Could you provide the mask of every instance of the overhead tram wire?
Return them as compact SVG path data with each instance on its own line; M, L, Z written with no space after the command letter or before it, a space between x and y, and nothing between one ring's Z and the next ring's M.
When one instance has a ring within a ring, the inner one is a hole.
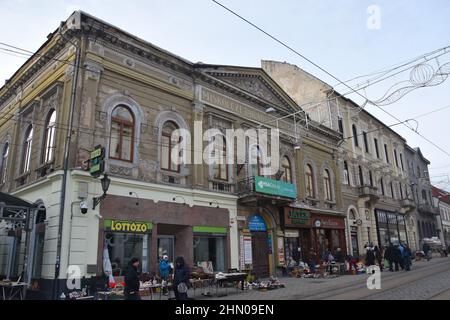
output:
M399 122L403 122L399 118L386 110L369 99L359 92L354 89L320 66L302 54L274 36L267 32L263 29L255 24L219 2L215 0L210 0L224 9L242 20L278 43L297 55L326 74L335 79L338 83L343 85L362 98L366 101L373 105ZM450 153L449 153L439 146L421 134L411 126L403 123L406 127L414 132L428 142L450 157Z

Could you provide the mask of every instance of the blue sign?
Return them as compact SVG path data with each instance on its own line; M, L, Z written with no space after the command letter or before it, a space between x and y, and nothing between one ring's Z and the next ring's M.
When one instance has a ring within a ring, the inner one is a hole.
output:
M258 215L253 215L249 220L248 225L248 229L251 231L267 231L267 228L265 223L262 217Z

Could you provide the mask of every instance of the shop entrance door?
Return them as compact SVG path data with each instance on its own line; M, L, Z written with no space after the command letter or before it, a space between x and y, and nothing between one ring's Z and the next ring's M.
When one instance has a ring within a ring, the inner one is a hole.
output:
M158 261L161 260L164 255L168 256L170 262L174 262L175 258L174 253L175 237L173 236L159 236L158 239Z
M270 272L269 271L269 252L268 237L267 232L252 232L252 244L253 266L253 270L256 275L260 278L265 278L269 277Z
M352 255L357 258L359 257L359 244L357 232L358 231L352 230L351 235L352 254Z

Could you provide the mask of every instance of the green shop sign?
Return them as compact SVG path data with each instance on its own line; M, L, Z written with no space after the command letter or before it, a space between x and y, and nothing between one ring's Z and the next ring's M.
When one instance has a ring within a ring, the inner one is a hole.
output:
M295 184L288 183L281 181L273 180L268 178L256 176L255 179L255 192L262 193L275 196L280 196L295 199L297 196L297 192Z
M152 223L148 222L127 221L111 220L105 220L104 222L105 230L113 232L132 233L143 234L150 233L153 227Z
M193 228L193 232L196 233L206 233L223 234L227 234L228 232L227 228L225 227L216 227L198 226L194 226Z
M311 214L307 211L306 211L287 208L285 210L286 215L285 216L285 224L289 226L310 226L311 224Z

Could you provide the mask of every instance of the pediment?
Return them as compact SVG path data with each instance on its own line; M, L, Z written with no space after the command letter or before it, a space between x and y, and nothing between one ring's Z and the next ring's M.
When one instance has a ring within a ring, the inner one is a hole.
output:
M275 86L273 80L268 76L262 73L251 74L247 74L239 72L206 72L210 75L228 84L245 92L266 102L268 106L278 107L285 110L295 110L291 101L287 98L286 93L279 88Z

